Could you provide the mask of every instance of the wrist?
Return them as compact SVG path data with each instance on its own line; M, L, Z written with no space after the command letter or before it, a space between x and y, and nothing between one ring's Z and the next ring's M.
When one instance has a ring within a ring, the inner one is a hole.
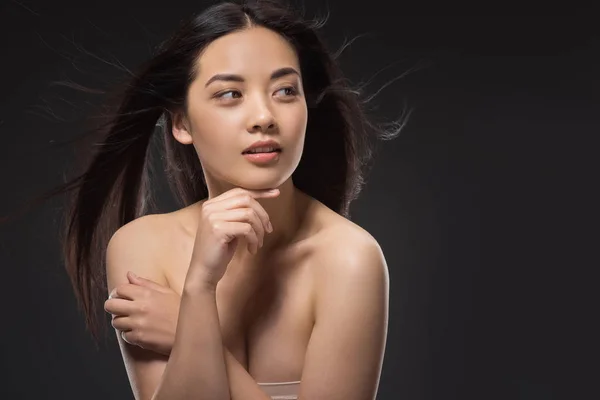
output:
M183 289L184 294L200 294L204 293L209 294L216 295L216 291L217 285L212 283L205 279L198 278L196 279L192 279L188 276L184 284Z

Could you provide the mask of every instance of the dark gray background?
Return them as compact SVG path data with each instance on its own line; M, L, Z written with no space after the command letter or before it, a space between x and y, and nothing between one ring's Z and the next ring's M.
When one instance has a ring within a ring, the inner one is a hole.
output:
M371 93L414 66L416 70L386 87L373 101L379 105L373 116L385 121L399 116L405 106L412 110L408 124L399 138L382 144L367 186L353 206L352 219L372 233L381 244L389 264L391 282L389 335L379 395L379 399L526 399L593 398L589 388L598 375L585 366L598 364L593 352L596 285L591 273L599 264L591 255L595 240L583 231L593 227L594 190L597 185L595 136L600 132L600 39L591 10L531 9L487 3L490 13L453 5L407 4L375 0L355 5L333 0L326 3L306 1L307 14L331 12L323 34L333 50L345 41L363 33L341 56L342 66L354 83L374 78L367 88ZM52 144L78 135L87 115L101 104L101 98L52 85L52 81L67 80L100 87L124 75L106 61L133 68L148 56L150 47L163 39L183 16L208 4L201 1L142 2L138 1L54 2L5 0L0 3L0 171L0 213L8 213L30 198L58 184L72 166L73 150ZM93 347L60 261L57 234L62 199L55 199L0 227L0 263L3 272L0 398L125 399L132 397L120 354L112 335L98 352ZM165 210L172 205L160 177L156 185Z

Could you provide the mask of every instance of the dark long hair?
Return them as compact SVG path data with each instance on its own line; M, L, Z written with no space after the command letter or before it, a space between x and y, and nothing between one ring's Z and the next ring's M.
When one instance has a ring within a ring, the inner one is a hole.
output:
M361 191L373 152L376 139L391 139L399 133L405 122L401 120L379 127L367 119L361 93L350 86L337 66L335 54L330 53L317 33L323 21L305 21L291 7L272 0L261 0L252 2L217 4L183 21L173 35L159 45L152 56L137 70L117 93L113 107L97 130L100 140L94 143L94 152L82 172L51 192L51 196L69 192L62 238L64 260L79 306L83 309L87 328L97 341L101 321L106 321L102 305L106 297L105 249L111 236L122 226L153 211L154 205L150 175L149 145L156 135L160 135L164 148L165 171L172 191L179 205L186 206L208 197L200 162L193 146L182 145L172 136L172 114L187 110L187 92L196 75L196 60L202 50L210 43L221 36L253 26L262 26L281 34L297 51L308 107L308 121L303 156L292 176L294 186L349 219L349 206Z

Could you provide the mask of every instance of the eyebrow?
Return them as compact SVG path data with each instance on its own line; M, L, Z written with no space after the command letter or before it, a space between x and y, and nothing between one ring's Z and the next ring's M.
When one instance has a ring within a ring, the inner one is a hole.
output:
M217 74L212 77L206 82L205 87L206 87L211 83L218 80L223 81L228 81L243 82L245 81L243 77L239 75L231 74ZM282 77L287 75L294 74L300 76L299 72L293 68L289 67L285 67L276 70L270 75L270 80L275 80Z

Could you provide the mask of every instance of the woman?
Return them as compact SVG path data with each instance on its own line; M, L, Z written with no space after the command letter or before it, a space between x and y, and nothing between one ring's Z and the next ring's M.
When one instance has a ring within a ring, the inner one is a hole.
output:
M186 21L133 78L124 92L97 152L84 173L63 187L76 190L64 239L67 268L92 334L97 335L99 303L110 293L103 306L112 319L132 389L137 399L374 399L377 391L386 341L389 279L385 259L375 238L348 219L350 202L358 196L372 148L370 138L392 138L399 132L380 130L367 121L356 92L350 88L316 32L317 24L302 21L293 11L270 0L247 4L221 3ZM169 180L183 207L167 214L149 214L148 147L157 126L163 135Z

